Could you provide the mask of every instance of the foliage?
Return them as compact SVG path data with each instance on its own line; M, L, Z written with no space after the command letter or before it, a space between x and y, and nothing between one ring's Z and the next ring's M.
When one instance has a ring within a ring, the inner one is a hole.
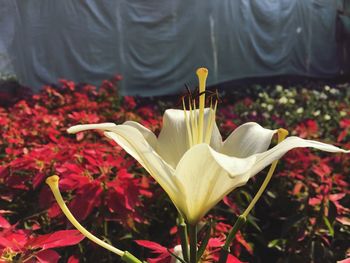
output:
M108 122L120 123L126 120L135 120L155 131L159 131L162 111L170 102L151 103L146 100L117 96L117 78L104 82L99 89L85 84L78 85L70 81L62 80L57 86L46 86L41 93L6 108L0 108L0 128L2 136L0 143L0 257L5 262L31 262L57 262L61 256L62 262L115 262L115 257L85 240L75 246L83 237L79 235L65 235L63 231L75 231L62 214L44 182L46 177L56 174L61 177L60 188L71 211L85 227L98 236L143 258L152 258L148 262L169 262L179 243L176 224L176 211L162 190L139 165L115 144L97 133L83 133L68 136L66 129L74 124ZM348 217L350 158L345 155L326 155L303 149L297 149L288 154L280 163L278 170L267 191L248 220L247 225L232 244L230 262L248 261L252 262L331 262L345 258L349 250L346 242L349 238L350 230ZM293 134L306 138L320 140L350 148L350 103L345 89L326 87L320 90L276 87L260 92L256 98L248 97L235 101L223 97L217 115L218 123L225 134L246 121L256 121L268 128L285 127ZM205 218L200 236L204 237L203 229L207 229L206 221L211 222L211 235L208 248L203 255L204 262L217 259L218 249L223 243L223 238L236 218L246 207L263 180L263 172L246 185L230 194ZM61 246L71 246L62 250Z

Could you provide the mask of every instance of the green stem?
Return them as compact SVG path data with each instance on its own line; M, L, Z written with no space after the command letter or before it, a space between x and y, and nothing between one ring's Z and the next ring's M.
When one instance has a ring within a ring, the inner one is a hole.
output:
M178 229L180 237L181 243L182 252L184 261L187 262L189 262L189 256L188 245L187 226L182 215L179 214L178 221L179 219L178 225Z
M197 225L189 225L189 229L190 243L190 263L197 263Z
M122 260L123 261L127 263L143 263L143 262L130 253L131 252L125 251L121 258Z
M245 224L246 220L246 218L242 215L240 215L236 221L230 232L220 253L219 263L226 263L228 255L230 251L230 245L240 228Z

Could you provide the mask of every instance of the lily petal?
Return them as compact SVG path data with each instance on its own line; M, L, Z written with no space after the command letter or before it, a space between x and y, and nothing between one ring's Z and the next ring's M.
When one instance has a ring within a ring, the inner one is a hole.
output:
M97 129L105 131L104 133L108 138L112 139L141 164L162 187L172 200L179 197L179 191L176 187L173 181L174 173L175 173L174 169L170 166L162 159L151 145L151 144L155 145L155 135L152 136L149 130L141 125L138 125L128 120L125 125L117 125L113 123L90 124L73 126L66 130L70 133L75 133L87 130Z
M108 130L117 126L115 123L101 123L99 124L90 124L76 125L69 128L67 130L68 133L73 134L83 131L96 129L101 130Z
M332 145L312 140L307 140L294 136L286 138L286 139L269 150L265 152L254 155L257 157L256 162L250 172L250 176L253 176L259 172L274 161L281 158L284 154L293 149L303 147L301 148L309 147L328 152L333 152L350 153L350 150L345 150Z
M189 147L189 143L187 133L186 125L184 116L184 112L181 110L169 109L164 112L163 118L163 127L158 137L157 151L160 155L167 163L173 167L175 167L179 160Z
M133 127L137 129L141 132L143 136L146 140L151 146L154 149L156 149L157 142L157 138L153 132L144 126L134 121L127 121L122 124L124 125L128 125Z
M185 217L189 223L194 224L209 210L215 205L227 194L235 188L244 184L249 180L249 173L247 173L255 163L255 156L243 159L226 156L215 151L207 144L199 144L187 151L176 167L175 178L177 186L181 191L181 198L174 200L175 204Z
M190 144L188 138L187 129L185 119L185 115L184 110L169 109L164 112L163 118L163 127L158 137L157 151L162 158L170 165L175 168L178 163L186 151L190 148ZM215 149L221 147L222 142L221 135L215 122L214 124L211 140L211 146ZM208 107L204 112L204 127L206 127L208 121L210 110ZM194 113L198 115L198 110ZM189 115L189 110L185 113Z
M128 125L118 125L109 131L104 133L108 138L112 139L141 164L151 175L160 185L167 193L172 200L179 194L177 189L173 181L174 175L174 169L165 162L163 160L145 139L140 131L135 128Z
M250 156L254 154L263 152L267 150L271 142L272 136L278 131L264 128L258 124L254 122L249 122L240 126L234 130L224 142L220 152L227 155L232 156L243 158Z

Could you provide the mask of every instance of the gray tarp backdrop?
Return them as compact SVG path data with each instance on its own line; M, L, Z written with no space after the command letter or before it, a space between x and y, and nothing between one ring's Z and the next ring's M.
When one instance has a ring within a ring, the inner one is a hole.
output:
M72 0L57 1L45 0L0 0L0 72L13 72L23 84L39 89L42 84L55 83L60 77L80 82L97 83L116 74L124 75L121 89L124 95L141 95L145 96L171 94L184 90L184 83L196 85L195 68L202 66L209 68L208 84L213 84L248 77L271 76L286 74L320 77L334 76L339 72L335 35L337 0L161 0L84 0L80 1Z

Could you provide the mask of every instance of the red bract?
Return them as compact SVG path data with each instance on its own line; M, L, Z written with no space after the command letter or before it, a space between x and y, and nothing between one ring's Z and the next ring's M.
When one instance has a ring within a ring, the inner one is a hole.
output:
M150 241L146 240L136 240L135 242L139 245L148 249L151 250L151 253L157 256L146 260L151 263L166 263L175 262L175 257L171 254L175 254L175 255L180 257L181 251L180 245L177 245L175 249L173 248L167 248L155 242ZM219 258L219 253L224 243L223 239L217 238L209 238L208 245L201 258L201 262L217 262ZM229 254L226 263L244 263L231 254ZM176 250L180 249L180 254L177 254Z
M29 232L30 231L16 230L13 228L1 231L0 233L0 251L1 259L5 260L5 262L11 262L15 259L20 262L24 261L27 262L36 262L35 259L39 262L48 262L53 263L58 262L60 255L55 251L52 248L64 247L74 245L80 242L85 237L76 230L64 230L44 235L34 235Z
M298 124L296 128L295 129L295 133L298 134L299 137L304 138L313 138L318 137L318 132L319 128L317 122L314 120L306 120L305 122Z
M339 142L343 141L346 136L350 133L350 119L344 119L340 121L340 126L343 130L339 133L337 140L337 142Z
M135 242L139 245L147 248L151 250L151 252L157 255L155 258L149 258L146 260L150 263L167 263L171 261L171 256L170 252L173 252L173 249L169 249L160 245L158 243L146 240L136 240Z

